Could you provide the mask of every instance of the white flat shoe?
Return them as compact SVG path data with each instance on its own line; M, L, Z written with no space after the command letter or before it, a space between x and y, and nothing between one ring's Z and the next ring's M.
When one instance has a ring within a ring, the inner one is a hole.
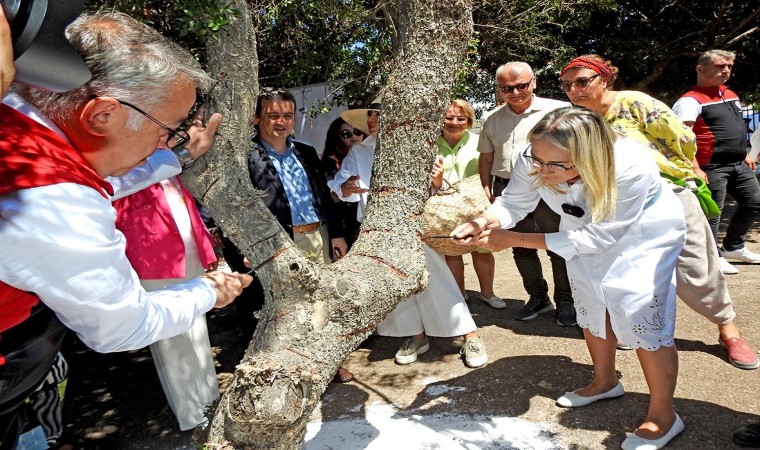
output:
M600 400L616 398L623 396L625 393L622 383L618 382L617 385L608 391L597 395L587 397L579 395L574 392L567 392L557 400L555 405L568 408L577 407L582 407Z
M676 414L676 419L674 423L665 435L658 439L651 440L640 437L634 433L629 434L620 447L624 450L656 450L665 447L670 441L684 430L685 426L682 420L678 414Z

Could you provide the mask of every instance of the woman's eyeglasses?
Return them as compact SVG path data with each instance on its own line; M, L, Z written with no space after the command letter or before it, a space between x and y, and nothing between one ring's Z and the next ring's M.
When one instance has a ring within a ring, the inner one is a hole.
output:
M352 137L353 136L362 136L363 132L362 131L358 129L354 129L353 131L343 130L339 131L339 136L344 139L348 139Z
M511 93L515 90L522 92L526 90L531 84L536 77L532 77L528 82L511 85L497 85L497 89L502 93L507 94Z
M560 79L560 87L563 92L569 92L573 86L580 89L586 88L593 80L601 75L597 74L590 77L582 77L578 78L571 82L565 81Z
M544 167L545 167L552 172L560 172L569 171L573 169L574 165L568 167L564 165L566 163L552 162L545 162L540 159L528 154L529 149L530 151L531 145L523 152L523 157L527 158L531 166L539 170Z
M470 120L466 117L462 116L445 116L444 118L444 122L450 122L465 123L469 121Z
M190 136L183 130L179 127L175 129L167 126L138 107L127 102L117 99L118 102L123 105L131 108L138 112L168 132L166 139L166 144L169 149L173 149L183 145L190 140Z

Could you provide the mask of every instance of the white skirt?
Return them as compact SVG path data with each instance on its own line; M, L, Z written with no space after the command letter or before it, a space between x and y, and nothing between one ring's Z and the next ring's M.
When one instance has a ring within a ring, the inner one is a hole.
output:
M423 244L429 278L428 288L423 292L413 295L399 304L377 327L378 335L385 336L404 337L416 335L425 332L427 336L444 337L461 336L476 330L476 325L471 315L459 288L442 255Z

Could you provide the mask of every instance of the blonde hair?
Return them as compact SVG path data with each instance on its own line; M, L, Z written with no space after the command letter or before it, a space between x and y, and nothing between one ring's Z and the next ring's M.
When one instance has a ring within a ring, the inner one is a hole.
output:
M464 112L464 113L468 120L467 125L467 130L471 129L475 122L475 113L473 108L467 100L461 99L453 99L450 104L449 107L453 106L461 108Z
M597 223L615 214L617 197L614 156L614 144L617 137L601 116L594 112L585 108L565 107L550 112L532 129L528 136L531 142L542 139L567 152L570 159L584 183L584 195L590 208L592 223ZM538 176L538 186L546 185Z

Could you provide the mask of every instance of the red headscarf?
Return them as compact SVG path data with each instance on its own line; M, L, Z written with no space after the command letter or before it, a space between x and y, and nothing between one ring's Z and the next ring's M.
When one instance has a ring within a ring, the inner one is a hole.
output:
M569 69L576 68L586 68L594 71L608 81L612 78L612 74L609 67L603 63L590 58L582 57L577 57L570 61L560 72L560 76L563 76Z

